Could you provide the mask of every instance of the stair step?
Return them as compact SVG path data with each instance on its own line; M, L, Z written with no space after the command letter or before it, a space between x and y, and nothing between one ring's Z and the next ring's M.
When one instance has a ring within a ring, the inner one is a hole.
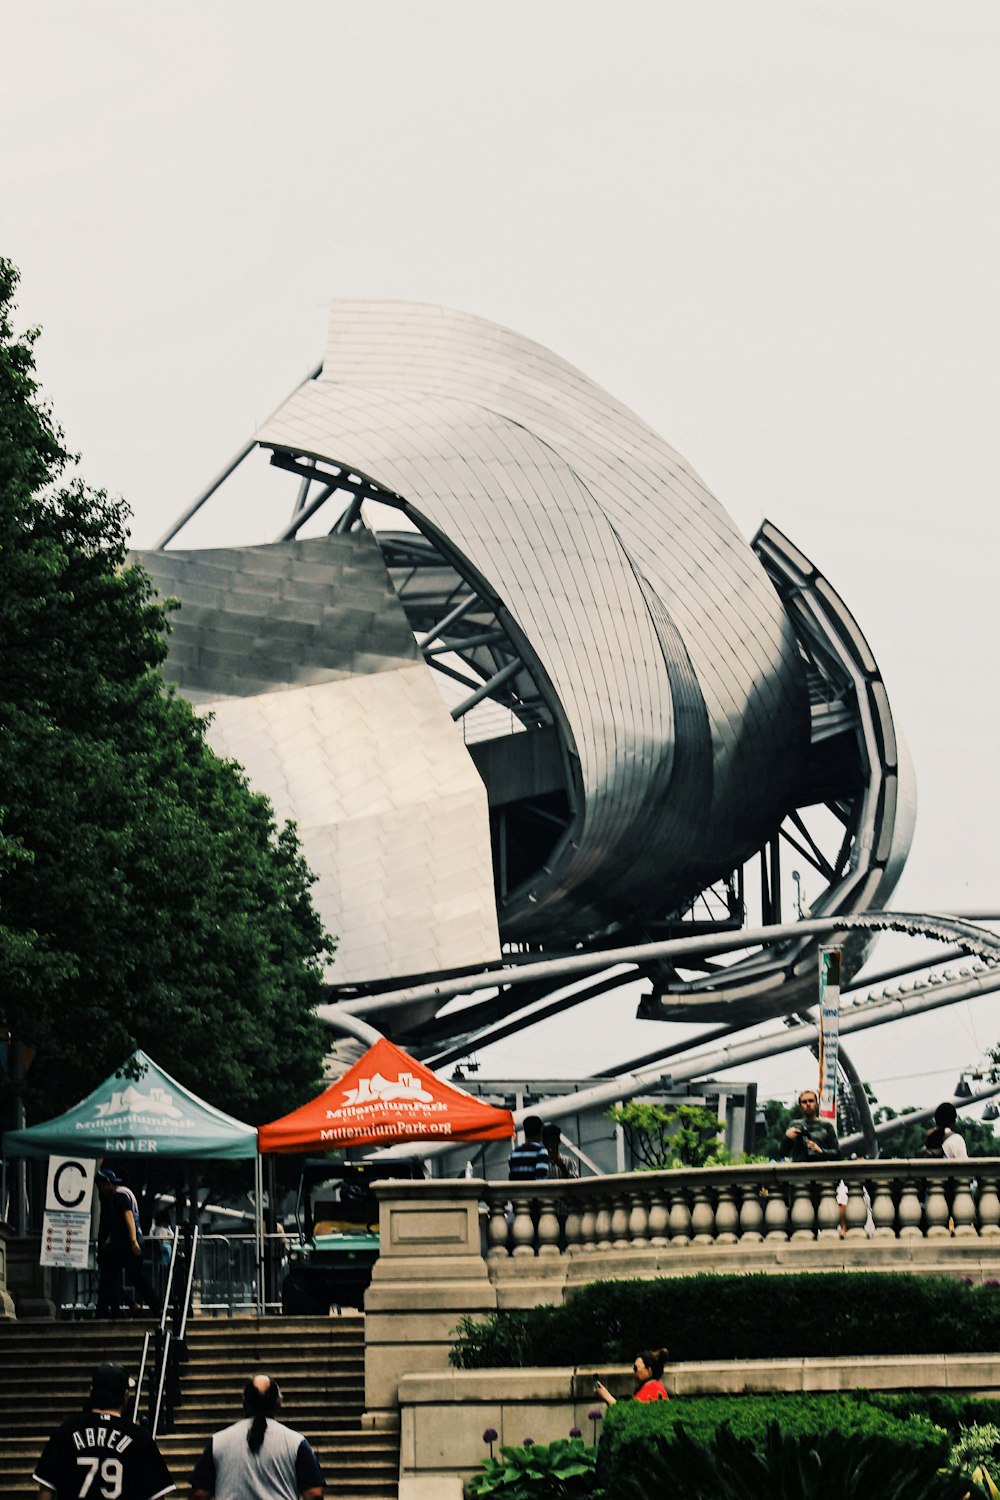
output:
M160 1436L160 1446L182 1494L207 1437L238 1418L240 1389L247 1374L260 1369L275 1375L284 1388L283 1421L307 1434L339 1500L396 1500L399 1456L399 1434L360 1428L364 1387L364 1315L351 1313L331 1317L213 1319L202 1316L189 1322L181 1368L182 1396L171 1431ZM7 1500L35 1500L37 1489L30 1481L31 1470L52 1428L83 1403L94 1366L103 1359L115 1358L137 1373L144 1333L154 1325L149 1319L126 1323L23 1321L0 1324L0 1496Z

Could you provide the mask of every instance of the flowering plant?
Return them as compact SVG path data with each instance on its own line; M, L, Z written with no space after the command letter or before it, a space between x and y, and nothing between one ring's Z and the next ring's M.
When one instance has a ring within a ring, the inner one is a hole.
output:
M474 1475L468 1484L467 1493L472 1497L494 1497L498 1500L583 1500L593 1492L596 1463L596 1449L587 1447L580 1436L571 1436L546 1445L527 1440L520 1446L502 1445L499 1458L483 1460L483 1472Z

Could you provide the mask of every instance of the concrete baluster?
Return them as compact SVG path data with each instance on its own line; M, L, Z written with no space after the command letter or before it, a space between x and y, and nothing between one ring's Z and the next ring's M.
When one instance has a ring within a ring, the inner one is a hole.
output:
M623 1192L615 1195L611 1217L610 1234L613 1249L617 1251L626 1251L630 1248L629 1233L629 1196Z
M765 1241L787 1241L788 1210L781 1184L775 1183L769 1187L764 1214L765 1232Z
M854 1178L848 1183L848 1202L846 1206L846 1240L868 1241L865 1227L868 1211L863 1194L863 1185L860 1179Z
M558 1257L560 1253L559 1246L560 1228L555 1199L547 1195L540 1200L540 1210L537 1225L538 1258L549 1258Z
M488 1246L487 1260L491 1262L501 1260L506 1260L509 1254L509 1227L507 1215L508 1203L501 1194L490 1194L490 1215L487 1232Z
M795 1177L791 1184L792 1200L790 1215L791 1233L790 1237L792 1241L814 1240L816 1231L816 1218L813 1202L813 1183L804 1175Z
M997 1176L995 1170L983 1174L980 1178L979 1201L979 1230L980 1238L994 1238L1000 1235L1000 1194L998 1188Z
M923 1209L920 1201L917 1180L909 1178L905 1178L902 1185L898 1209L899 1238L906 1240L923 1238Z
M580 1224L580 1246L582 1250L589 1251L596 1248L596 1206L593 1198L587 1197L583 1202Z
M691 1215L691 1222L693 1233L693 1244L713 1244L715 1236L715 1215L708 1186L704 1184L698 1184L694 1189L694 1202Z
M514 1198L514 1216L511 1232L513 1247L512 1253L514 1258L534 1257L535 1228L532 1215L533 1200L526 1198Z
M633 1247L645 1247L649 1242L647 1233L649 1217L645 1196L643 1192L635 1190L631 1194L631 1208L628 1221L628 1233L630 1242Z
M816 1215L818 1240L826 1240L839 1238L840 1222L840 1211L836 1198L837 1182L829 1176L820 1183L820 1197Z
M691 1243L691 1218L684 1189L678 1185L670 1189L671 1204L669 1214L670 1243L677 1245L685 1245Z
M762 1228L764 1216L763 1201L760 1195L759 1185L755 1183L747 1183L741 1186L741 1200L739 1212L740 1240L744 1243L757 1243L763 1240Z
M952 1216L954 1223L954 1233L956 1238L968 1238L977 1237L976 1214L976 1206L971 1187L972 1175L968 1173L957 1178L952 1205Z
M949 1237L949 1208L945 1188L945 1176L936 1171L935 1174L927 1179L924 1212L925 1237L929 1239Z
M650 1193L647 1226L649 1241L652 1246L658 1247L665 1246L668 1242L667 1235L669 1220L664 1193L658 1189L653 1189ZM1000 1211L1000 1201L998 1201L998 1211Z
M596 1249L601 1250L607 1250L611 1248L611 1238L612 1210L611 1199L603 1194L598 1200L596 1214L595 1231Z
M731 1183L724 1183L719 1186L715 1217L716 1227L716 1244L734 1244L738 1242L740 1218L735 1199L735 1186Z
M578 1195L573 1195L568 1202L564 1230L566 1245L566 1253L572 1255L581 1245L584 1202Z
M874 1176L872 1191L872 1213L875 1226L874 1239L879 1240L895 1239L896 1235L896 1212L892 1192L893 1177L885 1173Z

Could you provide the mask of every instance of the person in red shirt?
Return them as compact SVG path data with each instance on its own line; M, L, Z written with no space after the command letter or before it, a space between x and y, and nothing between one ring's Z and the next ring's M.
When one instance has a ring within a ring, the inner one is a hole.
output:
M633 1400L647 1402L670 1399L669 1394L662 1382L662 1375L668 1352L666 1349L642 1350L635 1358L632 1369L635 1390ZM595 1377L595 1391L603 1402L609 1406L616 1404L616 1399L602 1382Z

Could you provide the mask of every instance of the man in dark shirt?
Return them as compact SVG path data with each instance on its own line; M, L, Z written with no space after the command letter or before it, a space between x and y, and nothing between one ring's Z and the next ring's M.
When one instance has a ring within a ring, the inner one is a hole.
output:
M511 1152L509 1158L509 1177L511 1181L545 1179L550 1176L548 1152L542 1140L542 1121L540 1117L532 1115L525 1118L523 1123L524 1141Z
M175 1489L163 1458L149 1433L122 1416L129 1388L127 1372L120 1364L102 1363L94 1372L90 1397L82 1415L66 1420L49 1439L32 1476L39 1487L39 1500L132 1500L157 1500Z
M136 1302L144 1301L155 1313L159 1313L159 1299L144 1270L142 1260L142 1234L137 1201L132 1191L112 1169L105 1168L97 1174L97 1184L101 1202L101 1214L98 1247L99 1278L96 1313L97 1318L116 1317L120 1308L123 1281L134 1289Z
M795 1162L809 1162L840 1159L840 1145L833 1123L819 1118L819 1100L815 1090L805 1089L799 1095L799 1114L792 1119L779 1148L779 1155Z

